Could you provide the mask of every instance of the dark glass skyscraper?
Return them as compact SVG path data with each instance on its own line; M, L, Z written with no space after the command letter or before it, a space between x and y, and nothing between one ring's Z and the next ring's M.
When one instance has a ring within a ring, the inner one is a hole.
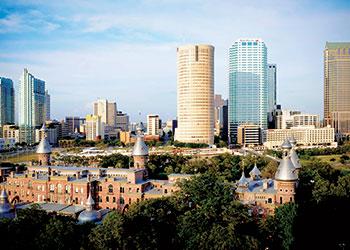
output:
M13 82L11 79L0 77L0 126L5 125L3 124L14 123L15 121L15 95L14 91Z

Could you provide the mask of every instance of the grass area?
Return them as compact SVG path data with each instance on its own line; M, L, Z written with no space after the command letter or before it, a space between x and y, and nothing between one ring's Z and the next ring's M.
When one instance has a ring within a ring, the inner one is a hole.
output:
M18 163L25 162L29 162L33 160L37 160L38 158L37 154L35 152L31 152L29 153L24 153L22 154L9 157L5 157L5 158L1 160L5 162Z
M350 172L350 163L341 164L340 159L341 155L337 155L333 154L335 155L325 155L313 156L310 158L322 160L321 161L329 163L333 168L343 171ZM304 160L300 159L302 165L303 164L310 162L312 160ZM334 159L336 160L331 160Z
M331 163L334 162L339 162L340 158L341 155L321 155L319 156L313 156L317 159L321 159L319 160L326 161ZM335 161L333 160L332 162L331 159L335 159Z

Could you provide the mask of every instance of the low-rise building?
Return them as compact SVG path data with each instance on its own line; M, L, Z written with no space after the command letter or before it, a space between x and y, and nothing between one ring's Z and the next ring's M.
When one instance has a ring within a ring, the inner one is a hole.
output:
M3 125L2 130L2 137L5 139L14 138L15 142L18 143L20 141L19 136L19 127L15 125Z
M293 127L289 129L270 129L266 131L266 141L264 142L264 146L270 149L278 148L284 140L286 138L294 137L298 141L298 145L307 146L317 146L321 145L328 146L336 146L334 129L329 126L321 128L317 128L314 126L308 126L306 127Z
M261 173L255 164L254 168L249 173L250 177L246 178L244 170L240 179L237 183L236 194L238 199L244 204L248 205L256 215L263 215L274 214L275 208L284 204L295 201L295 194L298 181L298 172L301 167L300 164L293 164L293 161L298 162L298 158L291 143L287 140L282 144L283 158L280 162L277 170L274 179L261 179Z
M148 148L144 142L143 136L140 132L136 137L136 140L132 154L134 159L134 166L130 168L109 168L87 167L63 166L51 166L50 162L51 148L45 135L42 139L37 150L39 165L33 166L28 166L26 171L21 173L12 172L6 179L6 181L0 184L1 189L6 189L11 203L22 202L34 203L32 202L51 203L82 206L86 205L90 192L94 203L94 207L101 209L117 209L122 211L128 208L130 204L151 198L157 198L170 195L178 190L177 181L190 178L190 175L170 175L168 180L154 180L148 179L147 172L145 167L148 161Z
M261 144L262 142L262 134L261 129L259 125L246 124L244 125L239 125L237 129L237 143L246 147L247 146L256 146Z

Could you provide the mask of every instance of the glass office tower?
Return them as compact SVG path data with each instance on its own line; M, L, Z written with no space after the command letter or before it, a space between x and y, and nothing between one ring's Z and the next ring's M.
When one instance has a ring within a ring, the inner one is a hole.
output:
M20 142L25 142L28 144L34 144L34 131L35 127L41 126L45 121L45 81L36 78L25 69L20 80L19 111L20 140Z
M232 45L229 51L229 135L230 143L236 143L237 135L237 127L241 124L254 124L259 125L262 129L267 129L268 96L267 65L267 49L262 39L239 39Z
M15 121L15 96L14 92L13 81L10 79L2 77L0 77L0 126L1 126L5 124L14 123Z

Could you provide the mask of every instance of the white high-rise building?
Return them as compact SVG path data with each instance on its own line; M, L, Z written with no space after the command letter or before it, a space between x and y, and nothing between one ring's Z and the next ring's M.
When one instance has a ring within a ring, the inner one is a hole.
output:
M234 42L229 51L229 124L229 137L231 143L235 143L237 138L237 127L242 124L252 124L259 125L262 129L267 129L268 96L267 71L267 49L263 40L261 39L250 38L246 39L239 39Z
M214 47L210 45L187 45L177 48L177 106L178 126L175 131L175 140L187 143L199 143L214 144Z
M159 115L155 114L150 114L148 115L147 116L147 134L150 135L161 135L162 130L161 129L161 121L159 117Z
M131 130L129 128L129 116L125 113L121 112L123 111L119 111L117 112L116 121L116 127L122 130L123 131L127 131Z
M108 100L104 99L99 99L93 103L93 114L101 117L101 120L104 124L114 128L115 126L116 128L116 119L117 109L116 102L108 102Z
M34 132L36 127L41 126L45 121L45 81L36 78L25 69L20 80L19 99L19 115L20 137L20 141L25 143L31 144L35 142L35 136Z
M94 115L87 115L86 118L85 128L86 136L86 140L91 140L93 141L101 139L103 140L104 138L104 122L102 122L102 118L100 116Z

